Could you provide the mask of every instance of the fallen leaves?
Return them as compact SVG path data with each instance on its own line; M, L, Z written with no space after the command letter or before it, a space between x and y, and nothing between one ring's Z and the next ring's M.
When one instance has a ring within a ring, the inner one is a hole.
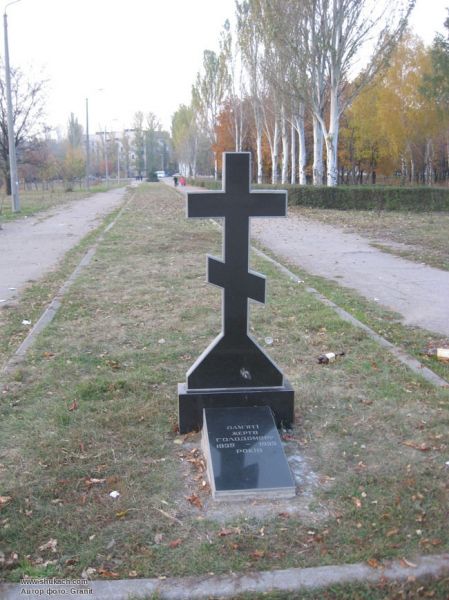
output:
M19 556L17 552L11 552L11 554L6 559L4 554L0 550L0 565L4 568L9 569L13 568L18 564Z
M391 537L397 535L399 533L399 529L398 528L394 528L390 530L385 534L386 536L387 537Z
M238 535L241 533L241 529L238 527L233 527L231 528L223 528L218 532L218 536L220 537L224 537L235 534Z
M421 545L425 547L434 546L432 547L438 546L442 544L442 540L437 538L431 539L425 538L421 540L420 541L420 545Z
M405 558L401 558L400 563L402 567L411 568L416 568L417 566L416 564L409 561Z
M90 488L91 486L101 484L106 482L106 478L87 478L86 477L85 482L86 487Z
M0 507L2 507L6 505L7 504L12 501L12 497L8 496L0 496Z
M359 509L362 507L362 503L360 499L357 497L353 497L352 500L356 508Z
M119 573L111 571L106 568L99 568L97 571L100 576L107 578L117 578L119 577Z
M186 497L187 501L194 506L199 509L201 509L203 506L201 499L194 493L189 496Z
M51 550L54 554L57 550L56 549L58 542L56 539L51 538L48 542L39 546L39 551L41 552L47 550Z
M86 569L82 571L81 575L82 579L89 579L94 575L97 573L97 569L96 569L92 567L87 567Z
M78 404L76 400L74 400L70 405L68 408L69 411L73 411L78 409Z
M421 443L415 442L412 440L408 440L403 442L404 447L405 446L410 447L419 451L424 452L431 450L431 446L428 444L424 442Z
M182 544L182 540L179 538L174 540L170 542L169 542L168 546L173 549L178 547Z
M382 567L382 565L377 559L373 558L367 560L367 563L370 567L374 569L378 569Z

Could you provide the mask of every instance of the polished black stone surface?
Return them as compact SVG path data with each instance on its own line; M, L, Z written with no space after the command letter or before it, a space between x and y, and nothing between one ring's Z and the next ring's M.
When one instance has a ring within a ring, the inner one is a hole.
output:
M250 191L251 172L250 153L224 153L223 191L204 193L188 193L187 216L191 218L224 217L223 259L208 256L208 282L223 288L223 319L222 332L203 353L187 373L187 386L188 390L269 387L281 387L283 383L283 374L248 333L248 298L263 303L265 299L265 277L249 269L249 249L250 217L286 216L287 196L285 191Z
M295 492L295 484L283 450L279 435L270 408L257 406L249 408L212 408L204 410L203 444L213 496L218 499L261 495L278 497L293 496Z
M267 388L249 388L242 390L231 388L224 390L188 390L185 383L178 384L179 413L179 433L184 434L194 430L201 430L203 423L203 408L245 407L264 406L270 407L277 427L290 427L294 421L294 389L285 377L283 387Z

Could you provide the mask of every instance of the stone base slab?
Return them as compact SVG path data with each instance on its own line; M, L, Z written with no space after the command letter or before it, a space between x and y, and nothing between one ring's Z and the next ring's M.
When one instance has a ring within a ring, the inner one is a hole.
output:
M178 384L179 411L179 433L184 434L194 430L201 430L203 423L203 408L226 408L241 407L268 406L272 409L277 428L290 427L294 421L294 391L288 380L284 379L283 387L267 388L256 388L213 390L188 390L185 383Z

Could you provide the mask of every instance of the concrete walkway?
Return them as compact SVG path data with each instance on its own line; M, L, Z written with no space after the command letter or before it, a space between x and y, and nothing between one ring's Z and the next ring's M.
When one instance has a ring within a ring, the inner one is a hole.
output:
M126 188L117 188L107 192L95 194L85 199L75 201L28 218L23 218L3 224L0 233L0 304L18 296L27 284L38 279L55 267L65 254L69 250L91 231L97 228L105 216L121 205L125 195Z
M340 285L354 289L364 297L400 314L405 324L416 326L432 331L439 335L449 337L449 272L423 265L389 254L371 246L368 240L356 234L349 234L338 228L290 214L287 218L252 218L251 223L252 236L282 259L286 259L311 274L334 280ZM190 191L205 191L204 188L187 187L176 188L184 194ZM166 183L172 183L167 178Z

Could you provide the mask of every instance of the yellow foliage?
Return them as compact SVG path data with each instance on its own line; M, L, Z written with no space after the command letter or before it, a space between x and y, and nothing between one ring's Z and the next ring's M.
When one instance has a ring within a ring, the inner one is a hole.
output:
M423 159L423 147L441 131L449 126L449 121L438 112L436 103L426 97L422 92L423 76L431 70L430 52L419 38L407 34L398 46L390 61L388 68L375 79L372 84L357 97L347 113L347 128L351 131L356 159L365 169L378 167L384 174L389 174L401 167L401 161L413 161L417 166Z

